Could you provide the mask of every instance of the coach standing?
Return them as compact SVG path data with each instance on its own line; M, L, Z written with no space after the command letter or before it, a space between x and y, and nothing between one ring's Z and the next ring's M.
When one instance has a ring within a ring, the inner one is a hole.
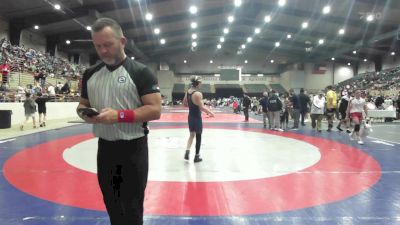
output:
M120 26L116 21L106 18L100 18L92 25L92 40L98 55L102 62L86 70L83 76L81 96L78 108L91 107L95 108L100 114L90 118L78 113L80 117L89 123L93 123L93 132L95 136L99 137L97 159L97 172L99 183L110 220L112 225L143 225L143 210L144 196L148 174L148 149L147 136L148 130L146 125L147 121L159 119L161 112L161 97L156 77L146 66L130 59L124 52L124 48L127 41Z

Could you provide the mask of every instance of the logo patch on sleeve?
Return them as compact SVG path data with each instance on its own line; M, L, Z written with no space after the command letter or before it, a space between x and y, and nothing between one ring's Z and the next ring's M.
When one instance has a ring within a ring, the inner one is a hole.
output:
M126 81L126 77L122 76L118 77L118 82L121 83L125 83Z

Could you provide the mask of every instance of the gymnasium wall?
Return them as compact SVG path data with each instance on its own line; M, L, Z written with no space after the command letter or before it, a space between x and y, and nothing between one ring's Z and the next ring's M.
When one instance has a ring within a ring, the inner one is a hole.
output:
M400 55L399 57L400 52L397 52L398 55L397 56L387 55L387 56L383 58L382 63L383 61L382 70L383 70L400 66Z
M280 78L281 84L287 91L290 89L294 89L298 94L299 89L305 87L305 71L303 70L298 70L297 68L293 68L293 69L286 71L283 73L282 73Z
M315 73L314 68L315 65L311 63L307 63L300 67L296 66L291 67L290 69L281 74L281 83L283 87L287 90L292 88L297 92L300 88L304 88L308 90L315 90L322 89L329 85L336 84L342 81L353 77L353 68L347 65L329 62L324 64L326 68L324 73Z
M36 50L37 51L42 51L43 53L45 52L46 44L46 40L45 36L38 31L33 31L29 29L26 29L22 30L20 38L20 45L24 45L27 48L32 48Z
M342 81L353 77L353 68L345 64L335 63L330 62L323 64L326 66L326 70L323 74L319 74L314 72L314 64L306 64L304 68L305 68L305 84L304 88L309 90L316 89L322 89L329 85L336 84Z
M83 65L88 67L90 66L89 59L89 55L87 54L80 54L79 59L79 63Z
M360 61L358 65L358 72L359 74L369 72L375 72L375 63L373 61L369 61L365 62L364 61Z
M64 58L68 59L68 54L64 52L58 50L58 48L56 45L55 56L58 57Z
M9 39L9 26L8 21L7 21L0 16L0 39L4 38L4 37L8 39Z
M176 55L169 59L165 59L168 63L170 67L170 70L172 70L176 73L219 73L219 67L225 67L242 66L242 73L278 73L278 68L277 64L272 64L266 59L265 55L257 54L250 58L245 55L240 55L224 53L223 50L217 50L222 52L216 52L210 51L204 52L200 51L195 54L189 51L186 53ZM184 60L188 60L185 65ZM214 60L211 65L210 60ZM247 64L243 61L248 60Z
M163 96L165 96L165 99L171 101L172 99L172 92L174 84L175 78L174 80L174 75L172 71L157 71L158 83L159 83L160 91Z

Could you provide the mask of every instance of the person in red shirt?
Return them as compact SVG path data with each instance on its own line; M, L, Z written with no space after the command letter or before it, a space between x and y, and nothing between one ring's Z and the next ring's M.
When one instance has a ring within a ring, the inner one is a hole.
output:
M8 82L9 74L11 70L10 66L7 62L6 60L4 63L0 65L0 70L2 74L2 85L4 85L4 87L7 83L8 85Z

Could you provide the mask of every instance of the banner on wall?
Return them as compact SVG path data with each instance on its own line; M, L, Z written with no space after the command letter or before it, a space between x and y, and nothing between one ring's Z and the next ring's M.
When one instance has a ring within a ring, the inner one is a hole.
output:
M326 64L314 64L312 71L312 74L325 74L327 70L327 68Z

